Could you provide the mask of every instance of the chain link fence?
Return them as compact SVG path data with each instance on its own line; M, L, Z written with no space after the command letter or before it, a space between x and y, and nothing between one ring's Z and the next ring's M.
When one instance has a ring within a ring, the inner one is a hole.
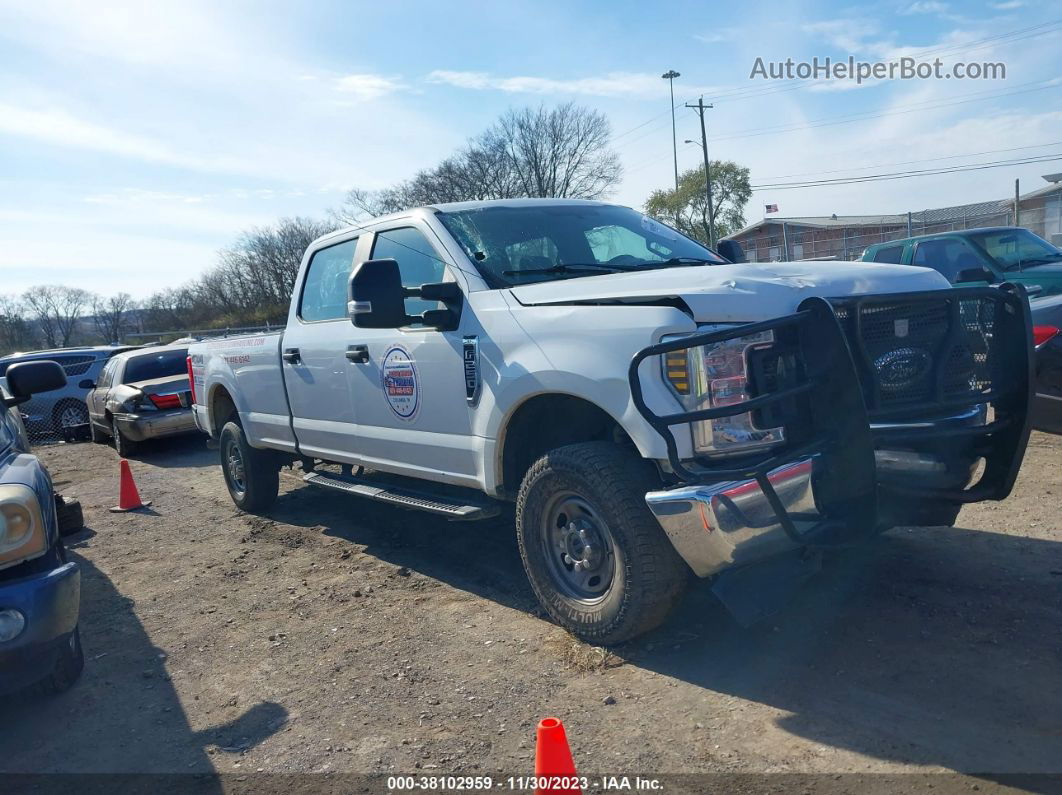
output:
M1057 215L1044 207L1021 210L1016 224L1012 202L989 202L980 205L940 210L929 210L897 215L831 218L781 219L745 236L734 237L743 245L748 262L815 260L853 261L860 259L868 246L909 237L980 227L1021 225L1050 241L1061 232Z

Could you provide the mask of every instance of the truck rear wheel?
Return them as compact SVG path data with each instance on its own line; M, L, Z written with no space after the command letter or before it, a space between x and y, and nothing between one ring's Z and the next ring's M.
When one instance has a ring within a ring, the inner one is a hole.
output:
M542 606L556 622L581 639L596 644L618 644L661 625L682 594L689 579L689 571L644 503L644 494L652 488L653 471L648 463L611 442L587 442L556 448L537 460L526 473L517 497L516 523L520 552L527 575Z
M222 429L219 441L220 458L226 485L234 504L242 510L253 513L264 511L275 501L279 490L279 465L275 456L269 451L259 450L248 445L241 425L231 420Z

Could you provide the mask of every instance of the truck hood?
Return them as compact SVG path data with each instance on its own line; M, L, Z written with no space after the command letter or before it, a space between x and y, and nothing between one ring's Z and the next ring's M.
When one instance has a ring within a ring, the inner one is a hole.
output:
M856 295L898 293L950 288L948 281L933 269L910 266L828 261L803 261L794 263L734 264L660 269L574 278L513 287L510 293L523 305L646 303L677 298L685 303L699 322L749 322L767 319L790 313L808 296L829 298Z

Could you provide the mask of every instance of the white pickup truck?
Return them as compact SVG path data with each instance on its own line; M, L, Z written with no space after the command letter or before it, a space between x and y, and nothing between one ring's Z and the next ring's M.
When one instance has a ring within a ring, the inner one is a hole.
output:
M309 246L300 268L283 332L206 341L189 347L196 424L218 443L225 482L238 508L262 512L277 498L280 467L300 464L306 483L462 520L493 516L513 501L519 546L527 575L546 612L567 629L593 643L619 643L662 623L693 575L713 579L715 592L746 621L774 607L755 600L813 569L823 549L855 543L893 525L953 524L961 504L1008 495L1027 446L1031 342L1027 303L1018 287L954 289L933 269L820 261L755 265L733 263L636 210L602 203L565 200L516 200L427 206L329 234Z

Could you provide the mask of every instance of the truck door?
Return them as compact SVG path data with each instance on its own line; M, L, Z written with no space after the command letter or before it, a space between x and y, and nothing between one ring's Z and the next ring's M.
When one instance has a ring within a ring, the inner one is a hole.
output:
M414 324L400 329L354 329L357 344L365 347L365 360L349 369L350 386L358 417L358 450L363 461L368 467L470 486L477 485L477 438L471 434L471 410L466 393L465 366L466 335L478 334L478 323L466 301L458 330L443 332ZM405 221L375 233L370 259L394 258L398 263L404 287L453 280L449 271L447 255L431 242L435 232L418 222ZM443 306L417 298L407 298L406 314L414 315Z
M281 342L282 367L295 436L304 455L342 462L357 463L358 442L355 421L355 406L349 391L348 374L351 363L346 357L347 348L357 331L348 318L346 310L348 284L356 252L363 238L352 238L315 251L306 267L300 294L293 297L288 323Z

